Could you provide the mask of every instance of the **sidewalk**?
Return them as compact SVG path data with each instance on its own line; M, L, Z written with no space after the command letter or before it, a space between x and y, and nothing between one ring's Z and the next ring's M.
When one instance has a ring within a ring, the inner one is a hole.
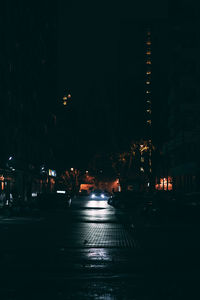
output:
M28 218L35 217L39 217L40 215L40 211L35 209L33 209L26 207L5 207L0 209L0 219L11 218L16 217L20 218L25 217L30 217Z

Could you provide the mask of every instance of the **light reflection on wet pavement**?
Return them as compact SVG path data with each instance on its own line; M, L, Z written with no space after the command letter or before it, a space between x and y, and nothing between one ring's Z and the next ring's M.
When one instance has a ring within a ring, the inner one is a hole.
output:
M186 297L191 289L186 292L182 288L188 281L186 274L193 272L192 266L194 262L191 257L190 263L183 264L183 259L179 257L179 263L174 262L177 257L170 256L168 252L163 249L150 248L146 250L141 247L136 238L135 233L131 233L119 220L122 213L112 208L103 200L97 201L78 198L74 200L72 207L68 211L50 215L40 223L36 222L18 225L9 224L0 228L2 246L0 263L1 271L1 282L0 293L1 299L74 299L78 300L93 299L128 299L177 299Z

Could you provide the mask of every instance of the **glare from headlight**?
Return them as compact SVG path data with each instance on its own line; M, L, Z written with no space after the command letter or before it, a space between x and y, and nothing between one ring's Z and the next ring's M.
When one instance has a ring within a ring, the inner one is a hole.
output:
M95 194L92 194L91 197L94 198L95 198Z
M105 197L104 194L101 194L101 198L104 198Z

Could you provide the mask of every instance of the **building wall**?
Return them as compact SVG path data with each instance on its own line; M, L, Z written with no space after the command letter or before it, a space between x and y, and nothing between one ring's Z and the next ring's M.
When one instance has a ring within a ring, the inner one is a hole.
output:
M194 191L198 189L200 161L198 151L200 144L200 90L199 86L200 68L200 64L198 56L200 49L200 26L198 18L184 17L187 13L187 4L182 10L177 18L172 19L169 32L169 41L170 49L169 53L171 62L169 74L170 92L168 103L169 116L168 120L169 140L164 146L165 160L169 161L167 174L173 176L174 189L185 192Z
M56 43L56 8L44 1L38 5L24 1L6 1L1 11L3 28L1 35L2 41L0 55L0 86L1 108L0 117L2 121L1 135L2 145L0 155L2 162L6 160L9 155L14 155L19 159L34 163L38 163L45 156L50 154L48 149L50 148L48 133L52 117L50 113L53 100L56 96L56 54L57 48Z
M53 129L53 104L56 98L57 88L56 78L57 38L57 19L56 6L54 6L47 1L43 1L39 4L35 2L29 2L22 0L13 1L9 0L1 4L0 11L0 36L1 40L0 59L0 93L1 103L0 116L1 124L0 137L1 141L0 154L0 168L6 168L7 163L9 156L13 156L17 160L18 169L29 173L30 166L38 167L45 160L50 163L53 158L53 143L51 139L51 132ZM17 169L14 176L18 177L18 171Z

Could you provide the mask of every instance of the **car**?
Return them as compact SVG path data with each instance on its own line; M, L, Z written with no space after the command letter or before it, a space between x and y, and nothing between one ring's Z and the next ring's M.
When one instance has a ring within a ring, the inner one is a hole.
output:
M140 194L140 193L129 191L126 191L122 192L117 192L112 195L111 196L108 200L108 204L111 205L116 208L135 208L140 200L141 195Z
M104 191L100 190L95 190L91 192L90 197L92 199L106 199L108 197L106 193Z
M58 192L50 193L44 193L38 194L35 200L36 206L41 210L50 210L63 209L67 208L71 206L71 198L70 194L65 191L56 191Z
M200 219L200 193L195 192L191 193L185 194L184 200L181 206L180 204L178 208L178 215L184 222L185 224L186 222L193 223L198 223L199 225Z

